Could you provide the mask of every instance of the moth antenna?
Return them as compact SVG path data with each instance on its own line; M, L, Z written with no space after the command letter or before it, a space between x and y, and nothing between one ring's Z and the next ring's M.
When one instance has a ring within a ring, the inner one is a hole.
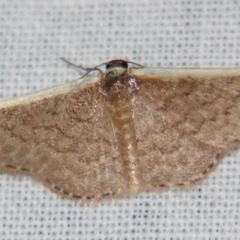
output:
M96 70L100 72L102 75L103 73L103 71L97 67L99 67L100 66L105 64L102 64L93 68L85 68L75 64L69 61L62 57L61 59L60 57L61 60L70 66L74 68L80 69L86 71L87 71L83 76L82 74L81 78L85 77L87 75L91 72Z

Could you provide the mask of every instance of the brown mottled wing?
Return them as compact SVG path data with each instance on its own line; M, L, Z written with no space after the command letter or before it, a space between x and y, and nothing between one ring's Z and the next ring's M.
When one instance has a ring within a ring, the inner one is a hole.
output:
M68 91L58 92L53 89L52 93L42 93L38 99L25 98L20 105L21 100L16 98L15 103L7 102L0 104L0 169L6 172L15 173L20 172L29 173L42 181L53 190L67 197L78 199L98 199L107 197L113 195L120 195L128 186L123 173L121 162L117 161L119 155L116 149L114 135L109 120L106 116L102 97L99 93L98 84L94 84L84 87L75 86Z
M236 77L230 70L229 75L222 70L223 76L219 75L216 70L203 70L198 73L190 70L185 74L181 71L175 74L173 68L173 73L169 72L161 75L162 77L148 74L136 76L139 80L140 84L140 89L135 98L134 104L135 124L139 153L140 169L145 187L158 189L162 189L176 186L193 185L204 179L226 154L235 149L239 149L240 135L240 74Z

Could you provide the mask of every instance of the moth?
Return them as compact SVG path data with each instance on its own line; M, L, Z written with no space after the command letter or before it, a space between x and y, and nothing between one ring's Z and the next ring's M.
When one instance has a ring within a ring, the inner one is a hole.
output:
M240 69L236 68L214 69L145 68L137 64L133 67L128 67L132 62L121 60L114 60L106 63L106 71L102 72L99 66L92 68L82 68L88 72L95 70L100 71L100 77L85 76L79 80L40 91L0 102L0 171L12 174L28 174L42 182L53 191L67 198L85 201L96 201L107 198L117 198L147 190L161 192L173 188L182 188L199 184L205 180L227 154L240 148ZM67 61L68 64L79 67Z

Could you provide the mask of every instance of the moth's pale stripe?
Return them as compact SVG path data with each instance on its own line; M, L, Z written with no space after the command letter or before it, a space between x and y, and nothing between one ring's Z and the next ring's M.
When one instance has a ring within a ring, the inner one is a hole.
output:
M84 78L65 83L45 89L33 92L20 96L15 97L8 100L8 99L0 101L0 108L4 107L4 108L12 106L16 104L21 105L27 104L26 103L38 101L44 98L48 97L52 97L61 94L67 93L81 88L88 87L92 84L99 81L99 77L86 77Z
M134 75L138 76L145 75L163 77L185 77L189 76L196 77L220 77L239 76L240 74L240 68L144 68L140 69L131 69L131 71ZM166 80L170 82L170 79Z

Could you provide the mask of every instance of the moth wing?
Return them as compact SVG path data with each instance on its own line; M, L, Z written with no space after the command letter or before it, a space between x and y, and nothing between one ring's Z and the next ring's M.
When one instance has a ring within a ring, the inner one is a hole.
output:
M109 197L113 195L121 195L123 191L127 191L127 183L124 177L124 173L121 162L117 161L119 156L110 122L106 115L104 105L104 100L99 92L99 85L97 80L88 79L87 81L81 79L82 82L70 83L10 100L0 102L0 169L6 172L15 173L19 172L28 173L43 182L54 191L58 192L66 197L87 200Z
M140 86L139 92L137 93L133 104L136 135L138 145L140 169L142 177L143 184L148 188L162 189L177 186L194 185L204 180L226 154L239 148L240 138L240 69L163 69L157 70L145 69L135 71L134 77L138 79Z

